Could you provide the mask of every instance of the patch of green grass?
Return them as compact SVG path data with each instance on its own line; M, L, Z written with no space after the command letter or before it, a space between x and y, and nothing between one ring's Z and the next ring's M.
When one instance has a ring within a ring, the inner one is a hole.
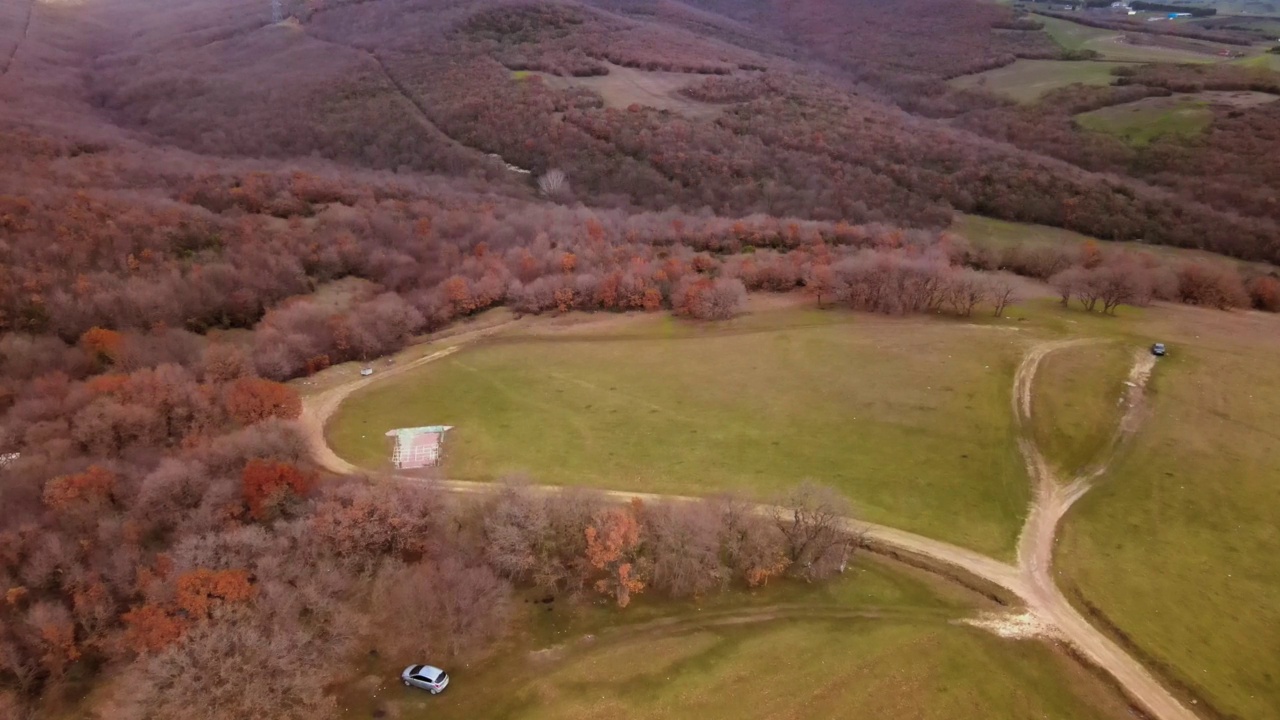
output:
M1234 64L1254 68L1276 72L1280 72L1280 54L1268 52L1259 54L1233 61Z
M1192 137L1201 133L1212 123L1213 113L1207 102L1191 96L1175 96L1167 98L1150 98L1100 109L1076 115L1075 120L1082 128L1116 135L1133 145L1143 146L1158 138L1167 136Z
M889 319L840 311L789 310L748 316L725 324L697 325L660 318L640 318L616 332L602 330L519 337L468 348L416 371L374 385L347 400L327 429L335 450L350 461L371 468L385 467L389 453L384 433L394 427L440 424L457 426L448 437L444 473L451 478L489 480L524 472L541 482L684 494L711 494L728 488L766 499L807 478L828 483L848 493L862 516L1005 557L1010 556L1030 496L1009 407L1010 379L1028 340L1024 334L970 323L920 318Z
M565 629L552 638L524 634L490 662L471 668L451 668L451 687L437 697L395 686L343 693L350 718L366 717L378 704L405 720L472 718L519 720L603 717L720 719L866 717L962 720L1010 717L1117 720L1126 716L1123 701L1100 681L1051 646L1033 641L1009 641L953 621L973 614L974 598L939 597L937 581L864 556L843 577L822 586L787 584L716 596L715 604L661 603L646 607L641 595L635 607L619 610L603 605L580 609L594 624ZM538 624L537 616L560 611L528 604L524 623ZM398 666L378 670L393 682Z
M1070 479L1099 457L1109 444L1122 413L1120 403L1124 394L1126 378L1136 350L1135 343L1115 342L1068 347L1049 354L1040 364L1033 390L1031 426L1039 447L1047 460L1060 470L1064 479Z
M985 89L1023 103L1032 103L1050 91L1077 83L1101 86L1110 85L1115 79L1111 71L1118 64L1105 62L1019 59L1012 64L977 74L958 77L951 81L954 86L971 89Z
M1090 27L1062 19L1036 16L1036 20L1044 23L1044 31L1065 50L1090 50L1099 53L1099 59L1118 62L1183 63L1204 64L1222 62L1223 58L1190 50L1152 45L1137 45L1123 42L1124 33L1114 30ZM1224 45L1202 42L1205 47L1221 49L1231 49Z
M1089 49L1089 43L1104 38L1116 35L1116 31L1082 25L1061 19L1042 16L1035 16L1036 21L1043 23L1045 32L1060 46L1066 50L1076 50Z
M959 214L949 229L973 243L998 248L1016 245L1059 245L1074 246L1092 240L1101 244L1104 249L1116 247L1130 251L1150 253L1167 259L1201 262L1222 263L1269 273L1274 268L1262 263L1252 263L1236 260L1205 251L1136 242L1100 240L1069 230L1047 226L1013 222L980 216Z
M512 79L519 81L525 80L534 74L530 71L522 70L512 71L511 75Z
M1062 579L1098 608L1169 675L1191 688L1229 718L1280 718L1280 576L1275 559L1280 556L1280 429L1280 380L1274 361L1280 351L1280 318L1272 315L1163 308L1146 327L1169 345L1170 355L1157 364L1149 397L1149 414L1130 449L1067 519L1058 552Z

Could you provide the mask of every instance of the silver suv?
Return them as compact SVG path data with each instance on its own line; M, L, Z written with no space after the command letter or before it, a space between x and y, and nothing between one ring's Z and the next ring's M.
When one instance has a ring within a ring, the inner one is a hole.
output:
M406 686L428 690L433 694L438 694L448 686L449 676L442 670L433 666L425 665L414 665L406 668L401 675L403 681Z

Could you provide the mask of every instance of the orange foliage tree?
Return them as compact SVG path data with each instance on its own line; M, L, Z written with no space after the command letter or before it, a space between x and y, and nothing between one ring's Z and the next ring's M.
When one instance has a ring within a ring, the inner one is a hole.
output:
M213 571L204 567L181 574L177 579L177 592L175 601L179 609L192 619L207 619L214 610L221 605L247 602L254 596L254 588L250 580L248 571L240 569Z
M289 500L306 495L312 484L312 477L290 464L261 459L253 459L246 466L242 474L242 488L244 497L254 518L260 520L267 519L277 514Z
M1280 312L1280 280L1267 276L1259 276L1250 283L1248 290L1255 308L1271 312Z
M125 628L121 641L125 648L139 654L157 652L171 645L181 638L188 624L181 618L160 606L149 604L133 608L122 616Z
M102 508L110 504L118 476L110 471L98 466L92 466L83 472L55 477L45 485L43 498L46 505L56 511L83 510L93 510Z
M237 422L243 425L249 425L272 418L295 419L301 414L301 401L296 391L283 384L260 378L242 378L232 383L226 394L225 403L229 415Z
M121 359L124 342L123 336L118 332L98 327L93 327L82 335L80 339L80 344L83 349L101 362L115 364Z
M615 598L619 607L627 607L632 594L641 592L645 587L643 568L638 559L641 542L640 524L637 519L640 502L635 500L630 508L612 508L599 513L585 530L587 544L586 556L591 567L605 572L606 576L596 582L596 590Z

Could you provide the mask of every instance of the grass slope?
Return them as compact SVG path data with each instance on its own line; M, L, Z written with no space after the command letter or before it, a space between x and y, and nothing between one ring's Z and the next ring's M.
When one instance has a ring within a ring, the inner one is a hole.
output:
M1111 72L1117 63L1099 62L1020 59L1012 64L977 74L958 77L951 81L954 86L971 89L985 89L1022 103L1032 103L1050 91L1076 83L1101 86L1110 85L1115 79Z
M660 318L637 318L622 329L518 338L465 350L415 372L378 384L346 401L330 424L329 437L338 453L361 466L380 467L387 463L386 429L436 423L453 425L445 471L449 477L488 480L523 471L542 482L700 495L733 488L765 498L810 477L847 491L863 516L1008 558L1027 504L1029 489L1015 446L1009 399L1011 377L1027 341L1018 333L953 322L918 319L896 320L837 312L785 310L754 315L716 326L691 325Z
M605 107L624 110L635 104L663 110L668 110L690 117L714 117L722 111L722 106L696 101L682 95L677 91L697 80L699 76L686 73L641 70L608 63L609 73L603 76L567 78L539 72L524 74L538 76L549 86L557 89L584 88L597 93L603 100ZM513 75L516 79L522 79L518 73Z
M1274 559L1280 555L1280 495L1275 484L1280 475L1280 383L1274 360L1280 350L1280 318L1253 313L1226 314L1190 309L1161 312L1151 327L1170 343L1171 356L1159 363L1153 381L1150 416L1127 454L1067 519L1058 557L1063 578L1171 675L1232 718L1280 717L1280 575Z
M1104 108L1076 115L1075 120L1080 126L1089 130L1113 134L1134 145L1143 146L1162 136L1193 137L1203 132L1213 122L1213 114L1208 102L1193 95L1166 97L1147 99Z
M1123 41L1124 33L1114 30L1090 27L1057 18L1037 16L1036 20L1044 23L1044 29L1054 41L1066 50L1091 50L1097 52L1101 60L1120 62L1159 63L1181 63L1202 64L1223 62L1224 58L1192 50L1154 45L1135 45ZM1236 49L1218 43L1202 42L1205 47L1219 49Z
M1135 242L1101 240L1068 230L1047 226L1012 222L980 216L959 214L949 229L974 243L997 248L1020 244L1031 246L1050 245L1073 246L1092 240L1105 248L1121 248L1128 251L1151 253L1165 258L1199 262L1222 263L1243 268L1251 268L1263 273L1270 273L1275 268L1263 263L1250 263L1236 260L1205 251Z
M1033 388L1032 430L1045 457L1058 468L1065 479L1072 477L1096 459L1108 445L1122 412L1118 403L1123 398L1124 385L1135 351L1133 343L1107 343L1069 347L1051 354L1042 361Z
M475 668L454 669L450 690L436 698L397 687L374 690L402 718L521 720L615 717L638 718L905 718L961 720L996 718L1118 719L1126 716L1123 703L1114 692L1049 645L1031 641L1009 641L954 623L955 618L973 615L972 598L879 561L862 558L842 579L816 588L783 584L752 593L736 592L714 597L700 605L646 602L643 597L623 612L597 605L576 616L559 617L560 607L526 606L527 631L495 660ZM369 690L347 693L348 717L369 717ZM378 674L391 678L399 668L387 667Z

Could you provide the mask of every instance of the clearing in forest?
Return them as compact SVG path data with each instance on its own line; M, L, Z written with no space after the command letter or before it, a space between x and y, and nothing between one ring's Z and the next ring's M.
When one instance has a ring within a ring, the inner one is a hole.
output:
M1226 62L1231 58L1217 54L1225 50L1229 53L1243 51L1242 47L1196 40L1195 50L1189 45L1185 47L1174 47L1158 44L1162 39L1157 38L1145 41L1153 36L1092 27L1057 18L1036 16L1036 21L1044 23L1045 32L1065 50L1089 50L1099 53L1099 60L1123 62L1154 63L1209 63ZM1135 42L1126 35L1142 35L1141 42Z
M674 112L691 117L712 117L719 114L724 106L695 100L680 94L680 89L707 77L699 74L662 71L648 71L605 63L609 70L609 75L586 77L563 77L540 72L523 71L514 75L517 80L534 76L541 78L548 86L559 89L582 88L593 91L601 97L608 108L625 109L634 104Z
M374 385L348 398L328 425L331 446L345 459L369 468L387 467L386 430L429 420L454 426L442 472L454 479L493 480L524 472L538 482L679 494L710 494L732 488L766 498L809 477L841 489L854 499L863 517L1009 558L1031 492L1017 448L1008 399L1013 372L1029 339L1008 320L941 321L923 318L893 319L837 311L779 310L709 326L645 316L613 328L510 337L470 346L437 362Z
M366 718L380 707L405 720L495 717L523 720L596 718L615 715L635 718L772 719L782 717L908 717L926 720L985 720L991 717L1031 717L1064 720L1118 720L1129 716L1125 702L1114 690L1049 643L1005 640L957 621L976 616L989 602L920 572L860 555L843 577L819 586L783 581L755 591L712 596L698 602L655 602L642 594L624 612L605 606L526 602L518 620L525 628L494 660L472 667L451 669L452 687L437 697L395 686L348 688L341 703L350 718ZM399 667L370 668L370 674L393 679Z
M1033 103L1048 92L1077 83L1081 84L1103 86L1112 84L1115 79L1112 71L1119 63L1100 62L1020 59L1011 64L976 74L958 77L951 81L954 86L969 89L984 89L1022 103Z
M1243 91L1206 91L1196 93L1178 94L1167 97L1154 97L1099 109L1075 116L1076 122L1086 129L1114 134L1134 145L1145 145L1159 137L1168 136L1188 137L1200 134L1212 123L1214 107L1246 108L1268 103L1280 99L1268 93Z

